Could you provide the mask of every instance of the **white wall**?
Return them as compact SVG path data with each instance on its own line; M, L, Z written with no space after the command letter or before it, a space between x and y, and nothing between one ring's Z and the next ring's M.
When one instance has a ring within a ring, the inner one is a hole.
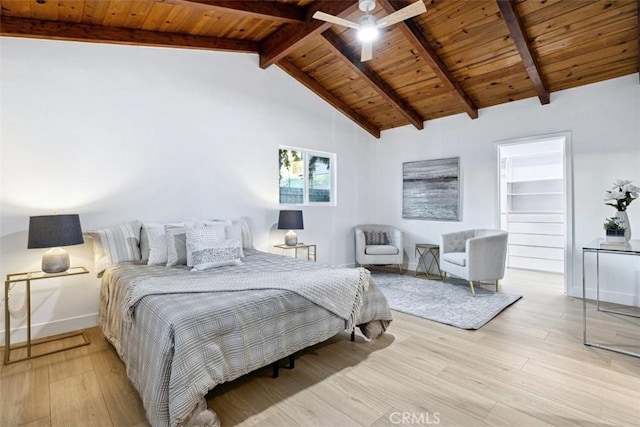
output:
M43 250L26 250L28 216L55 213L79 213L85 232L130 220L157 221L248 216L253 220L256 248L268 251L283 240L283 232L274 229L278 214L278 177L277 148L281 144L337 153L338 176L337 207L304 207L305 230L298 232L301 241L317 243L318 261L336 265L353 264L353 239L351 229L357 222L373 220L373 193L369 191L375 152L371 148L373 138L275 66L263 71L259 68L257 55L6 38L0 38L2 129L0 151L0 275L38 269ZM92 269L91 275L34 282L33 297L35 334L43 335L95 325L100 282L93 273L93 253L89 244L69 248L73 265L82 264ZM21 306L22 290L17 285L11 299L12 307ZM16 319L11 328L25 324L23 320Z
M572 132L575 179L575 286L580 285L579 247L602 233L602 220L614 212L602 202L602 194L617 177L640 182L640 88L637 75L552 94L552 104L543 106L531 99L481 110L477 121L461 115L427 122L422 132L409 126L384 132L381 140L377 141L276 67L260 70L255 55L5 38L0 38L0 106L1 110L0 179L0 274L38 269L43 250L26 250L28 216L52 213L79 213L85 231L136 219L147 221L171 221L189 218L251 216L258 249L269 250L284 234L274 229L277 218L277 147L281 144L338 153L338 207L304 207L306 229L298 233L302 241L318 243L318 261L336 265L353 264L353 224L375 222L394 224L408 232L405 247L412 269L414 242L436 242L442 232L497 224L495 141L567 130ZM463 222L402 220L402 162L453 156L461 157L463 196ZM34 283L33 297L35 333L42 336L95 324L100 282L92 275ZM87 244L69 248L73 264L83 264L93 270L92 250ZM640 200L631 205L628 216L640 237ZM21 304L21 289L12 292L12 307ZM640 275L636 267L631 283L637 286ZM19 318L11 326L25 325Z
M604 191L609 189L615 179L629 179L640 185L640 86L637 74L595 84L553 93L549 105L541 106L537 97L481 110L478 119L474 120L463 114L426 122L424 130L420 132L408 127L385 131L381 140L377 144L378 171L377 182L377 221L398 226L407 232L405 247L411 268L415 267L414 244L418 242L439 242L439 234L468 228L498 227L496 148L495 141L566 131L571 131L573 148L574 222L574 235L573 282L567 291L575 296L581 292L582 280L580 255L582 246L597 237L604 237L602 226L605 218L614 215L615 211L603 203ZM402 220L402 162L460 156L463 201L461 222L450 222ZM633 258L624 272L606 271L603 280L609 277L621 285L616 291L628 297L633 294L636 302L640 283L640 265ZM640 238L640 200L631 204L628 213L636 239Z

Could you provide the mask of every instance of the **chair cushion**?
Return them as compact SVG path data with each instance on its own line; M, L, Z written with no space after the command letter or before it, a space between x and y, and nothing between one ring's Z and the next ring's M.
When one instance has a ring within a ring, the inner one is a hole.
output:
M365 254L372 255L396 255L399 253L399 249L397 247L389 245L367 245L365 248Z
M450 252L442 254L442 259L453 264L455 264L463 267L466 266L466 253L464 252Z

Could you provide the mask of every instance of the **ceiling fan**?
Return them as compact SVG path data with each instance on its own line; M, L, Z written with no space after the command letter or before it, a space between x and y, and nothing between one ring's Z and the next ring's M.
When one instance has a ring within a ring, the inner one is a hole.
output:
M358 37L362 42L361 61L363 62L372 58L373 41L378 37L379 30L426 12L426 8L422 0L419 0L414 3L388 15L378 20L370 13L375 9L375 0L359 0L359 9L365 13L356 23L342 18L318 11L314 13L313 18L345 27L356 29L358 32Z

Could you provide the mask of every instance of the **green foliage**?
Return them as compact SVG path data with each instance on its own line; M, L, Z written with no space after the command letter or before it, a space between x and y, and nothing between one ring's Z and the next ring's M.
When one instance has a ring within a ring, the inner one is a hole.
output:
M608 231L625 231L625 227L620 223L620 219L616 217L611 217L606 219L603 225L604 225L604 229Z
M314 178L316 167L316 162L324 163L328 170L330 169L330 159L326 157L315 156L311 156L308 167L308 172L310 188L313 188Z
M279 172L284 166L288 170L290 170L292 161L299 161L302 159L297 151L283 149L279 149ZM279 180L282 181L282 175L280 172L279 176Z

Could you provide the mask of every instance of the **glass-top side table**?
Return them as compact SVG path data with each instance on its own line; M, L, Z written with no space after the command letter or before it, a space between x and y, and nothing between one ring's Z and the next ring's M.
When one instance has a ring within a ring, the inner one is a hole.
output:
M85 332L73 332L61 335L57 335L52 338L44 338L32 343L31 330L31 287L32 281L54 278L65 277L84 274L88 274L89 270L82 266L78 267L71 267L67 271L59 273L45 273L41 271L37 271L7 274L5 282L4 292L5 310L5 337L4 364L6 365L71 349L91 344ZM25 285L25 289L27 324L27 339L25 344L11 345L11 318L9 310L9 305L10 291L13 286L23 282ZM32 346L66 339L74 337L82 337L81 343L50 351L39 353L35 355L32 354ZM26 357L11 359L11 352L22 348L26 348Z
M414 277L418 276L421 264L426 278L438 278L443 281L444 279L439 263L439 245L426 243L417 243L415 246L415 255L418 259L414 273ZM426 259L427 254L431 254L431 262L427 268ZM437 268L437 274L434 273L434 267Z
M311 244L299 243L295 245L278 244L273 246L276 248L282 249L283 251L288 250L294 250L294 258L298 258L298 249L306 249L307 253L307 261L317 261L316 248L316 244Z
M615 347L589 341L587 334L587 320L586 287L585 262L585 254L591 252L596 254L596 311L632 317L636 318L640 318L640 316L632 313L616 310L604 309L600 304L600 254L607 254L640 256L640 240L632 240L624 244L612 243L608 243L604 239L599 238L584 246L582 252L582 283L583 315L583 341L584 345L595 347L635 357L640 357L640 353L629 351Z

